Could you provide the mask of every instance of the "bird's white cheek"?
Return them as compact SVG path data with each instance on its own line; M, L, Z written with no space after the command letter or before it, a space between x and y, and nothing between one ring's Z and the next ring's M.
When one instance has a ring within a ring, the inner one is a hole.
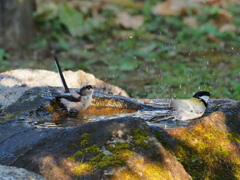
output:
M201 96L200 98L202 99L207 103L209 99L209 96Z

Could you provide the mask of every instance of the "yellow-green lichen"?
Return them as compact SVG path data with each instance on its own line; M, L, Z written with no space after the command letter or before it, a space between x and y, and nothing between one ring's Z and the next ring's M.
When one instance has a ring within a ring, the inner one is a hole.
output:
M76 161L77 160L79 156L83 156L85 154L81 151L77 151L74 155L68 158L68 159L72 161Z
M144 173L143 173L146 178L152 180L159 180L159 179L163 180L167 180L171 179L169 175L169 173L168 168L167 170L165 166L160 163L146 163L148 164L144 164Z
M82 150L82 152L94 154L96 154L100 153L98 145L94 144L96 145L93 145Z
M91 171L94 167L91 166L93 165L82 163L84 164L80 163L79 165L74 167L73 170L73 174L77 176L82 175L88 175L92 173Z
M110 145L108 147L109 150L116 153L110 156L107 156L102 153L101 152L98 145L95 144L89 147L87 147L81 150L82 151L77 151L74 155L68 158L69 160L73 161L82 160L84 156L85 157L86 153L89 153L95 155L94 157L86 160L86 162L92 166L93 167L101 167L99 168L105 167L110 165L117 166L124 164L124 160L118 154L119 151L130 148L130 147L128 144L124 143L123 144L119 143L114 147Z
M238 134L227 133L218 129L212 125L200 124L190 130L186 128L182 128L178 133L168 134L177 141L175 141L175 146L168 144L163 141L164 147L168 150L182 163L186 170L192 177L194 179L201 179L205 180L212 179L238 179L240 176L240 159L236 145L239 146L240 139ZM162 138L156 137L162 142Z
M144 146L148 148L152 147L147 143L147 141L150 137L145 131L139 130L135 130L134 133L133 138L135 141L135 145L138 146Z
M158 162L153 162L139 154L136 153L128 150L125 150L124 154L131 154L130 156L128 155L126 156L128 157L126 161L127 167L128 168L123 168L114 173L113 177L109 178L112 180L119 179L129 180L132 179L137 180L144 179L155 180L159 180L159 179L163 180L167 180L172 179L169 175L169 172L167 168L162 164Z
M118 143L114 145L110 145L106 146L106 149L112 152L112 153L116 153L117 152L124 149L130 149L130 145L126 143Z
M135 155L137 154L137 153L128 149L124 149L117 152L118 157L119 157L125 161L126 162Z
M88 140L85 139L81 141L80 144L82 147L85 146L87 146L89 144Z
M230 140L235 141L239 143L240 143L240 134L234 133L228 133L227 135Z
M114 175L109 179L112 180L142 180L143 178L139 175L131 170L132 169L126 169L124 168L114 173Z
M90 134L86 133L85 133L81 135L81 139L83 139L80 143L81 146L84 147L82 146L87 146L89 143L90 138Z
M125 162L123 157L122 159L122 154L123 150L127 150L130 149L130 145L126 143L118 143L114 145L109 145L105 148L113 153L113 155L109 156L104 155L103 153L99 153L98 155L93 158L89 160L90 164L94 166L95 167L105 167L110 165L117 166L123 165ZM125 154L126 156L126 153Z
M119 166L125 163L121 158L114 154L115 155L107 156L103 155L105 154L99 153L98 155L93 158L92 157L89 161L89 163L95 167L99 167L101 168L111 165L115 166Z
M74 143L71 144L71 145L76 148L78 147L78 144Z
M82 136L80 137L85 139L90 137L90 134L86 133L85 133L81 135Z

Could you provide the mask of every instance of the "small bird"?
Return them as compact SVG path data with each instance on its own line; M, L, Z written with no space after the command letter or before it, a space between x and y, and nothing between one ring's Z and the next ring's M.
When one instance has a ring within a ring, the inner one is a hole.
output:
M58 98L59 98L61 103L66 107L70 114L74 114L78 113L79 110L82 110L87 109L87 108L90 104L92 100L92 95L94 90L92 86L93 85L88 84L84 85L78 90L74 92L70 93L69 89L67 85L61 69L57 58L58 57L54 56L56 65L63 85L64 90L64 94L62 94L55 97Z
M193 119L201 117L204 113L208 105L208 101L211 95L209 92L205 91L200 91L196 93L195 93L192 98L188 99L172 99L169 105L171 109L170 111L163 116L156 116L152 118L148 121L153 121L157 122L165 120L177 120L184 121Z
M210 93L206 91L200 91L196 93L195 93L192 98L188 99L172 99L170 105L173 109L172 111L172 115L174 118L174 120L180 120L182 121L189 120L201 117L204 113L207 107L209 98L210 98Z

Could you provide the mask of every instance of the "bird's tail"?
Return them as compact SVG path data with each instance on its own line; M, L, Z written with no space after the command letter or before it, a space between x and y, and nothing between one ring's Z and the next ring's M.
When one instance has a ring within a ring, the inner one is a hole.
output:
M58 60L56 56L54 56L55 60L56 66L57 67L60 78L61 79L64 90L65 93L69 93L70 92L68 86L67 85L64 77L60 66Z
M146 120L150 122L157 123L163 121L174 121L175 119L172 115L172 111L169 111L163 114L157 115L153 117L151 117L150 119Z

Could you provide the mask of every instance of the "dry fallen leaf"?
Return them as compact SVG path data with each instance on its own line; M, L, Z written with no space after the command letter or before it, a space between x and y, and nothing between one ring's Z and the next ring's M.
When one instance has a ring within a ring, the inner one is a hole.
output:
M228 11L223 9L220 9L219 12L219 19L222 20L226 20L231 21L233 17L232 18L232 14Z
M187 7L187 3L183 2L185 1L177 0L169 0L159 4L152 8L152 13L155 15L170 16L178 13L182 13L185 8Z
M133 0L104 0L105 3L111 3L124 6L129 7L138 8L142 8L143 6L143 2L137 2Z
M197 2L198 3L200 3L206 5L217 5L223 8L229 7L228 6L229 4L237 2L239 0L191 0L196 2L195 3Z
M219 32L223 32L221 33L229 31L234 32L236 32L237 29L235 25L231 24L226 24L222 25L219 29Z
M198 22L196 17L186 17L183 19L183 23L187 26L191 28L198 28Z
M197 3L199 3L211 5L220 4L222 0L197 0Z
M177 14L182 14L187 11L185 10L191 8L195 11L195 10L199 10L199 6L209 5L207 6L217 5L220 7L225 8L228 6L228 2L231 1L233 2L237 0L165 0L167 1L158 4L152 8L152 13L155 15L165 16L169 16ZM221 8L219 13L221 17L222 15L225 19L229 19L231 16L231 14L227 11L222 9ZM201 11L200 9L199 14Z
M125 28L137 29L139 27L143 24L144 18L142 15L132 16L128 15L130 14L124 13L118 13L117 16L117 22L123 26Z
M208 40L212 41L210 42L215 42L216 43L222 47L224 47L225 43L219 39L214 36L209 34L210 35L207 35Z
M93 1L69 1L68 4L75 9L79 10L80 11L85 14L89 14L88 13L90 10L92 14L94 19L97 21L104 21L104 18L100 15L99 11L104 8L106 4L105 3L101 1L97 2Z

